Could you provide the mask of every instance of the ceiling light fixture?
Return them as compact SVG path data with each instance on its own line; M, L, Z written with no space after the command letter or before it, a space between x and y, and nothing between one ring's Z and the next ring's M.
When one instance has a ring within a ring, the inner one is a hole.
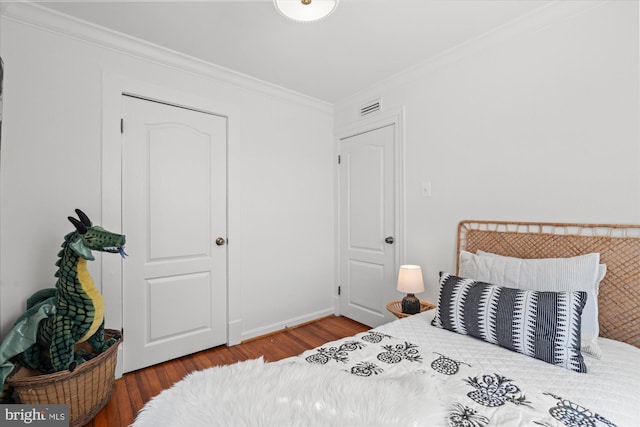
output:
M301 22L312 22L320 20L328 16L337 8L338 0L274 0L274 4L276 8L281 14L290 19Z

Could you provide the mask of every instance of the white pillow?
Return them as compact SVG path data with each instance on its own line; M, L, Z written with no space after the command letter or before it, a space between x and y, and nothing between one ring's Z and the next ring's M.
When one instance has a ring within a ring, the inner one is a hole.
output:
M603 356L597 341L599 333L598 312L598 298L599 284L606 273L606 266L599 264L599 254L595 253L568 258L524 259L502 256L480 251L477 255L462 250L460 254L460 276L501 286L526 290L549 291L587 291L587 300L581 318L581 351L599 359Z

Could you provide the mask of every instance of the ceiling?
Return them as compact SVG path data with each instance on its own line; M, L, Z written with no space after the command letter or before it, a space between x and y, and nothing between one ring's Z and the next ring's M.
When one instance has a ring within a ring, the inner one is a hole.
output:
M356 93L377 82L491 31L551 2L538 0L341 0L335 12L324 20L313 23L296 23L285 18L276 11L272 0L142 1L135 2L122 0L100 1L87 0L66 2L49 0L36 2L52 9L81 19L218 65L318 99L332 103Z

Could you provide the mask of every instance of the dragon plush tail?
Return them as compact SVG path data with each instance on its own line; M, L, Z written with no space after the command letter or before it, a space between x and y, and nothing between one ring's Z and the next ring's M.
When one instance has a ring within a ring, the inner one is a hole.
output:
M36 343L39 322L55 314L55 297L43 299L39 298L40 302L34 304L24 313L20 316L0 345L0 379L3 385L7 377L13 369L14 365L10 360L17 355L24 352Z

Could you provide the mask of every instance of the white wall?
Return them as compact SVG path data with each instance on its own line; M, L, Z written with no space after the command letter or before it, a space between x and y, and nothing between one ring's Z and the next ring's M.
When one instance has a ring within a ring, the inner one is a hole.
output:
M112 74L204 98L215 100L234 123L229 136L229 287L234 298L229 302L236 341L333 312L333 178L332 107L272 86L226 74L202 64L161 51L158 60L145 60L131 51L125 52L65 35L82 27L74 23L20 9L10 5L0 23L0 54L5 62L3 139L0 169L0 335L4 334L23 310L26 297L39 289L53 286L56 256L63 237L72 227L66 218L77 206L90 215L95 224L108 225L101 222L101 152L103 119L103 73ZM102 261L99 257L90 265L94 279L100 283ZM119 326L119 319L107 319L107 327ZM149 46L142 46L140 52L159 53ZM62 24L62 32L46 30ZM170 65L162 65L165 57ZM224 74L226 80L215 77Z
M229 320L237 322L243 339L332 311L333 275L333 120L336 130L355 124L361 103L382 96L384 112L405 107L406 251L404 262L421 264L425 270L426 298L435 299L437 271L454 269L456 225L461 219L476 219L640 223L640 151L638 129L638 2L557 2L545 11L469 43L337 104L333 119L328 106L249 81L248 89L214 78L81 41L2 17L0 24L0 52L5 62L5 87L2 153L0 160L0 332L4 332L22 310L25 298L35 290L53 285L54 262L63 235L70 229L66 219L76 206L84 208L98 224L101 220L100 168L102 72L109 72L217 100L237 112L239 127L230 139L230 288L239 292L240 315ZM420 198L420 182L432 181L433 197ZM100 258L91 265L95 277L102 275Z
M337 104L335 116L336 128L340 129L356 121L359 108L364 102L381 97L384 110L405 106L406 218L407 241L405 262L423 265L427 290L421 297L433 300L437 295L437 273L442 270L452 271L455 267L456 224L462 219L605 223L640 223L640 148L638 128L639 85L638 2L623 2L559 2L537 14L458 48ZM432 182L432 197L420 197L420 184L423 180Z

